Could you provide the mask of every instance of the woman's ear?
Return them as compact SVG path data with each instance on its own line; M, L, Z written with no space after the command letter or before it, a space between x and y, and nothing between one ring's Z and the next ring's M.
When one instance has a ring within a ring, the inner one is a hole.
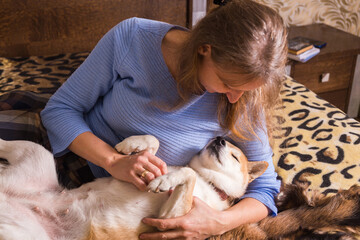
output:
M206 56L211 56L211 45L207 44L203 44L205 45L201 45L198 49L198 53L201 55Z

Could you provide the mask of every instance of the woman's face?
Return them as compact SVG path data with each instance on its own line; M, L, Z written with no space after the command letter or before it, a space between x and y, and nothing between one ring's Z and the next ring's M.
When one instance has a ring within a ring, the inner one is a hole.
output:
M234 103L238 101L245 91L253 90L263 85L264 81L260 80L260 79L249 81L241 74L237 74L225 72L220 70L216 68L211 58L211 47L205 49L203 47L199 49L199 53L203 56L198 71L198 77L200 82L204 89L210 93L222 93L226 95L230 103ZM231 87L224 84L224 80L230 80L238 82L239 84L237 87ZM242 81L245 83L241 84L241 82Z

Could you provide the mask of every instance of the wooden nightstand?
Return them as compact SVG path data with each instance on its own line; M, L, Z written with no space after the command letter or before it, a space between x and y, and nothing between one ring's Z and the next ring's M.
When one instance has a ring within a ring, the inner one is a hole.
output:
M293 61L288 61L291 67L290 76L301 83L324 99L346 112L350 109L349 106L350 94L351 96L351 104L354 104L354 98L357 105L352 107L356 109L355 118L358 113L360 92L351 91L354 84L360 84L360 80L359 71L360 67L358 57L360 53L360 38L354 35L347 33L324 24L313 24L305 26L294 26L289 28L289 39L298 36L302 36L317 40L323 41L327 43L326 47L322 48L319 54L305 63ZM323 82L322 76L327 73L331 74L328 82Z

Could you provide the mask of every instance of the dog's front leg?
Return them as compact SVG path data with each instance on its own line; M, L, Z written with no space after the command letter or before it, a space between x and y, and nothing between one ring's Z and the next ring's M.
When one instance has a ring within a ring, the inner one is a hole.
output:
M120 153L127 155L134 153L135 153L146 150L155 155L159 147L159 141L154 136L150 135L137 135L135 136L131 136L127 138L126 138L115 146L115 149Z
M196 173L192 169L187 167L183 167L176 170L165 175L159 177L150 182L148 186L148 189L155 192L173 190L169 198L161 208L158 217L161 218L171 218L185 215L188 211L189 212L192 206L193 192L196 180Z

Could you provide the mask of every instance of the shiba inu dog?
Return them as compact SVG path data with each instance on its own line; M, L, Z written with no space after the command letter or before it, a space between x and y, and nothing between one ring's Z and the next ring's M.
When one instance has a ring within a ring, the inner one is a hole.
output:
M244 193L249 182L261 175L269 165L265 162L248 162L241 150L218 136L210 142L191 160L188 166L182 167L169 167L169 173L155 179L148 184L149 193L140 191L130 183L123 182L110 177L99 179L72 190L68 190L59 185L53 157L51 153L41 146L35 143L27 141L8 141L0 140L0 158L4 159L0 165L0 239L15 240L23 239L50 240L64 239L68 240L91 239L137 239L141 232L155 230L141 223L141 219L148 216L156 216L160 218L166 218L184 215L191 209L193 196L197 197L204 201L211 207L222 211L230 207L233 199L241 197ZM155 154L160 143L154 136L145 135L143 136L133 136L116 145L116 149L123 154L130 154L134 152L146 150ZM166 192L173 189L172 195Z

